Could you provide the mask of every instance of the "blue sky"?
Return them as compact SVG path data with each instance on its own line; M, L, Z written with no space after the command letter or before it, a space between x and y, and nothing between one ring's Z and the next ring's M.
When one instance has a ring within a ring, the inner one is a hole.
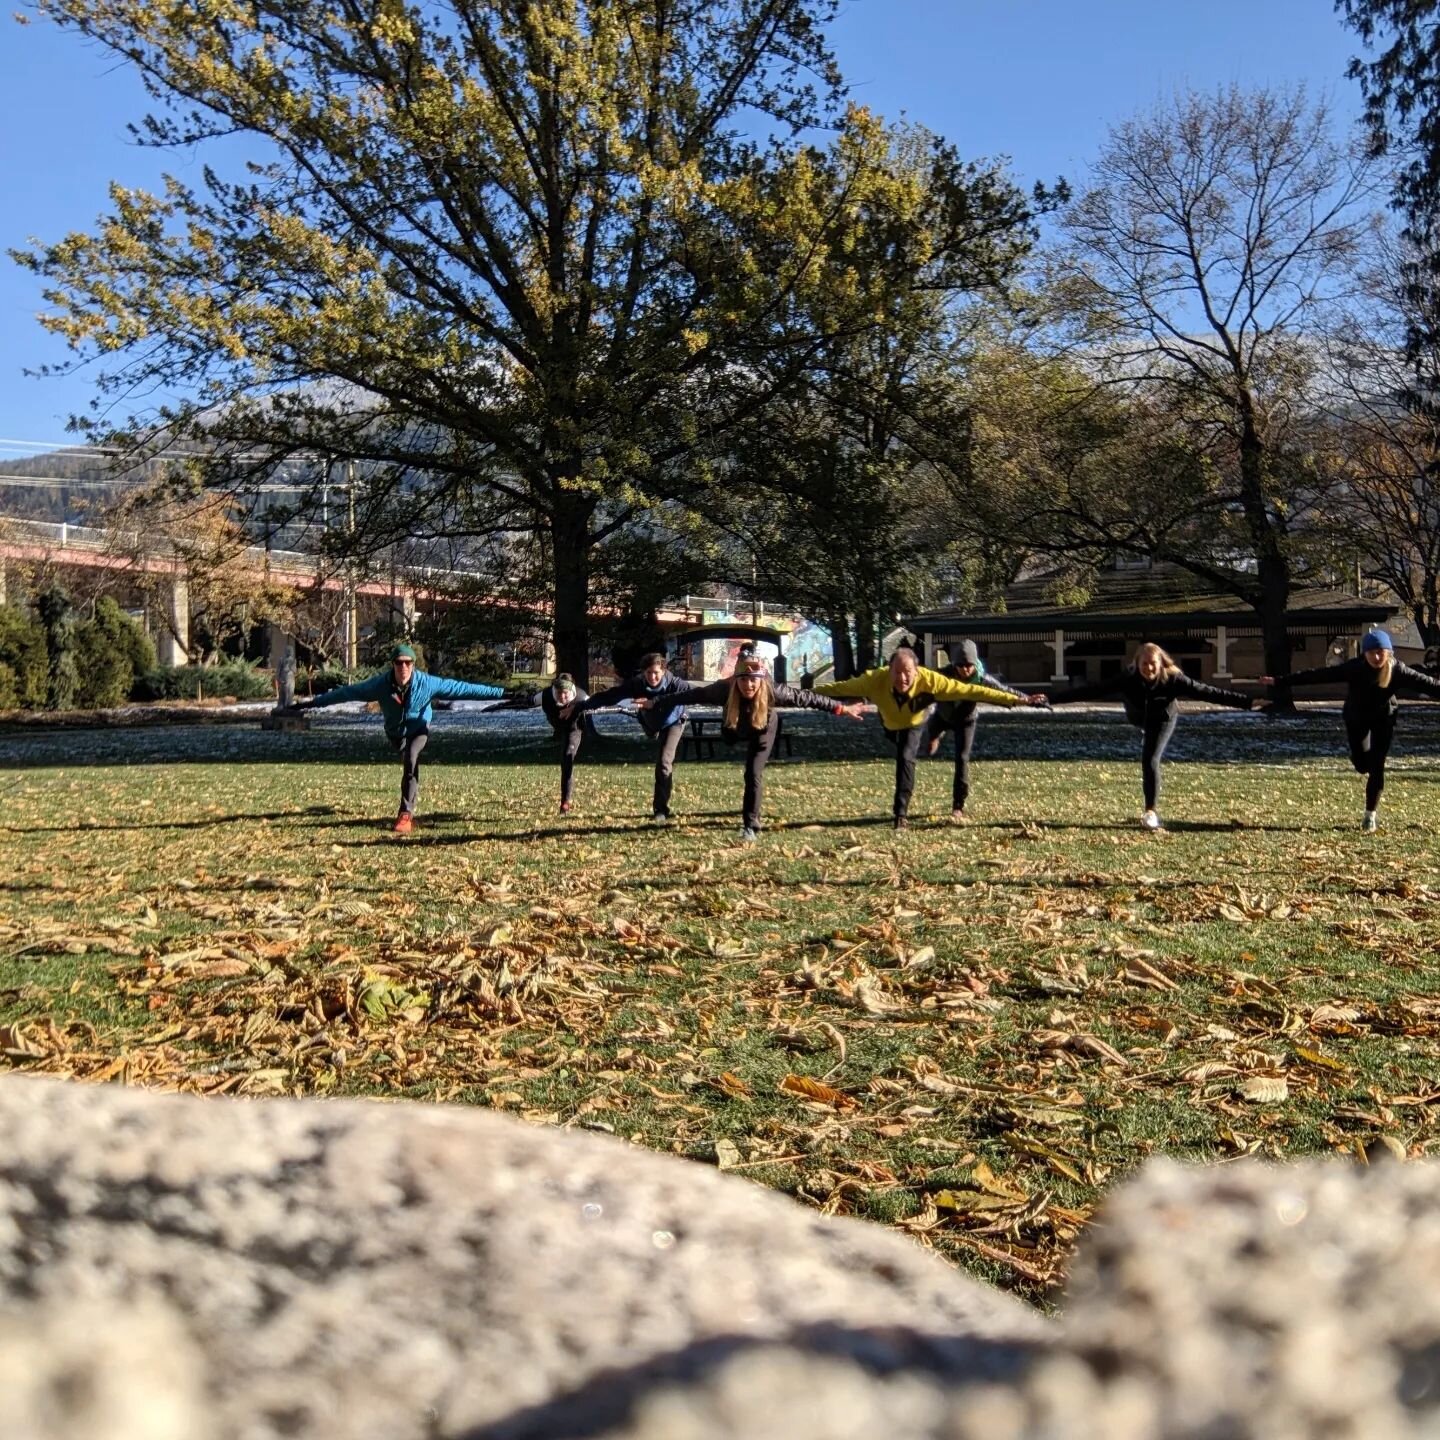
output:
M1302 83L1333 102L1338 121L1351 124L1359 109L1358 88L1343 75L1357 42L1334 15L1331 0L978 0L850 0L832 34L841 63L858 99L888 117L904 115L947 136L968 156L1008 156L1021 183L1063 175L1078 182L1110 127L1181 89ZM106 184L153 185L163 168L197 183L204 153L158 156L130 143L125 124L146 109L141 84L100 50L41 21L20 27L6 15L0 31L0 251L90 228L106 207ZM83 375L61 381L27 379L21 372L67 354L33 320L42 303L36 281L0 253L0 459L21 453L14 441L61 442L68 413L86 408L92 389Z

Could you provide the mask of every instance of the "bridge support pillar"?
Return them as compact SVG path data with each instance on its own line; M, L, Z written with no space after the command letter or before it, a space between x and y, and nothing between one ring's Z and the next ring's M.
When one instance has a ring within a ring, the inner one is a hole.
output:
M177 574L172 579L168 594L164 596L167 623L159 635L157 648L160 664L167 666L182 666L188 663L188 652L190 615L187 582L183 576Z
M415 595L407 590L397 594L392 594L391 605L393 618L399 621L407 635L413 631L417 610Z

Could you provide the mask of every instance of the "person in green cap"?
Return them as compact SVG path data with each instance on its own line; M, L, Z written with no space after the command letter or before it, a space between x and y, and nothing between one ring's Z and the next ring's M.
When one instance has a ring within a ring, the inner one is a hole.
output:
M505 694L501 687L436 676L415 668L416 652L410 644L397 644L390 653L391 666L369 679L330 690L307 701L288 707L291 713L323 708L349 701L378 702L383 716L386 738L403 759L400 809L392 829L403 836L413 831L415 809L418 801L420 760L428 740L433 699L499 699Z

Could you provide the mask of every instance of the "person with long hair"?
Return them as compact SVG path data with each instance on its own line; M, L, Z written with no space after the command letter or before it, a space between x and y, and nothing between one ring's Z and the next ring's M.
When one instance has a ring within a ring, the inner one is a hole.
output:
M937 702L926 723L921 749L930 756L936 755L947 731L954 731L956 738L956 759L952 790L952 822L958 824L966 820L966 805L971 791L971 758L978 722L978 702L974 700ZM1028 702L1031 698L986 669L974 640L966 639L961 642L959 660L942 668L939 673L948 678L974 683L1013 694Z
M559 813L563 815L571 813L573 807L574 765L582 740L595 734L593 720L579 708L589 698L588 694L577 686L572 676L567 673L559 673L551 684L541 691L535 703L541 707L561 747L560 772L561 783Z
M634 673L619 684L577 703L573 713L581 714L626 702L633 704L635 715L645 733L659 742L652 798L652 818L656 824L670 823L674 764L683 738L686 715L683 705L669 702L691 683L681 680L669 671L665 656L656 651L642 656ZM656 706L655 701L668 702Z
M1155 832L1164 828L1157 809L1162 786L1161 772L1164 753L1178 723L1180 698L1185 698L1249 711L1256 704L1252 696L1206 684L1187 677L1176 661L1156 643L1145 643L1138 648L1133 663L1112 678L1072 687L1050 697L1051 706L1120 697L1128 722L1142 731L1141 769L1144 804L1141 825Z
M1440 698L1440 682L1395 659L1392 637L1384 630L1372 630L1362 638L1360 655L1340 663L1302 671L1278 679L1264 675L1260 682L1283 693L1295 687L1323 684L1344 684L1348 687L1341 711L1354 770L1366 777L1365 806L1361 829L1373 833L1378 827L1378 807L1385 783L1385 765L1392 743L1401 689Z
M844 705L813 692L773 681L763 660L753 657L740 660L730 677L706 683L678 680L674 692L642 703L652 710L672 709L682 698L686 704L710 704L722 706L721 735L727 744L746 743L746 749L741 841L748 844L756 840L760 831L765 769L774 749L781 708L808 708L859 720L864 715L863 705Z
M390 652L390 666L369 679L333 689L288 708L290 713L329 707L347 701L378 702L382 714L386 738L402 759L400 808L391 829L399 835L411 834L418 800L421 756L428 742L434 699L499 699L506 693L501 687L438 676L416 669L416 651L410 644L398 644Z
M920 665L915 651L906 645L896 649L888 665L870 670L845 680L825 683L814 687L818 695L867 701L875 704L887 736L897 751L893 820L895 830L908 829L908 811L914 789L916 761L924 733L923 728L930 706L941 701L973 701L1007 707L1044 703L1044 696L1028 697L980 684L947 677Z

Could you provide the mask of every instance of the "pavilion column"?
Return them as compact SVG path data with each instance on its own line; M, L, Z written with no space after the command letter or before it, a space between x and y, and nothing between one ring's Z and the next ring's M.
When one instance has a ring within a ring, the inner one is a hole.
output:
M6 569L4 561L0 559L0 606L8 604L8 597L6 575Z
M926 632L923 645L924 665L928 668L934 668L936 646L933 632Z
M1233 678L1228 667L1228 631L1227 626L1217 626L1214 640L1216 664L1214 678L1218 680Z
M1065 666L1065 654L1066 646L1065 633L1063 629L1056 629L1051 643L1054 653L1054 668L1051 678L1052 682L1063 682L1068 678Z

